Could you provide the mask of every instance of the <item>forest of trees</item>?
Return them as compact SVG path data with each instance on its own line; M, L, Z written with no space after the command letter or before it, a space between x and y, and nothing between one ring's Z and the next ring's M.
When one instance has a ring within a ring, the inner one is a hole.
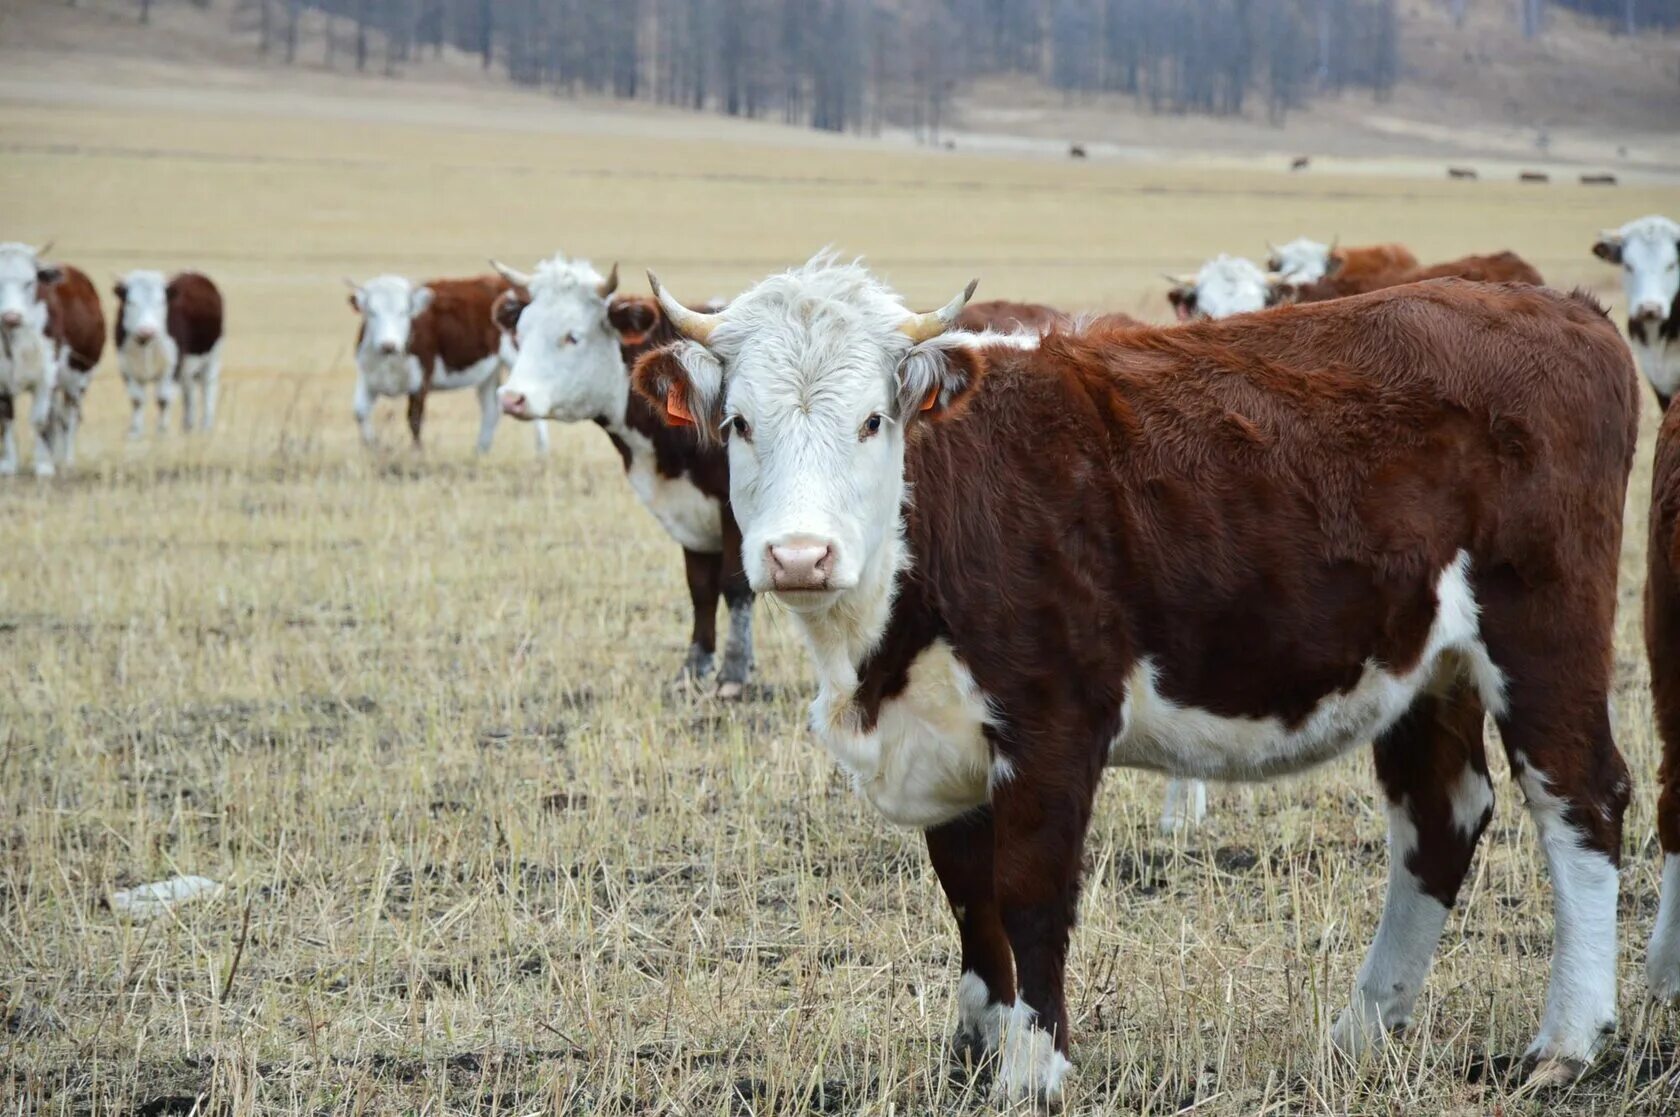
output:
M936 140L959 82L988 75L1023 74L1072 97L1101 92L1131 95L1154 112L1263 113L1274 121L1316 96L1352 88L1383 96L1400 76L1397 0L238 0L257 23L263 52L291 61L298 59L300 19L327 17L326 63L393 72L417 55L451 48L473 54L517 83L556 90L635 98L740 116L774 118L833 131L873 131L890 122ZM1629 30L1680 22L1680 0L1553 0ZM1526 36L1542 34L1548 0L1511 0L1512 14ZM1466 0L1441 0L1457 16Z

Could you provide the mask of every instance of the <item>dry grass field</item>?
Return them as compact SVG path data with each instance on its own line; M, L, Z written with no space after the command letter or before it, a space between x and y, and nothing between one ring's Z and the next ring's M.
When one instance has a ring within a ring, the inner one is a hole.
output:
M1166 316L1157 272L1302 233L1405 240L1425 259L1509 246L1561 285L1616 283L1586 249L1596 229L1680 202L1672 190L1250 174L1196 164L1068 165L709 135L687 140L559 126L524 132L487 107L479 126L328 114L34 103L0 100L0 239L46 240L101 280L128 266L201 267L223 284L231 310L221 426L210 438L122 439L128 409L109 355L94 386L77 470L51 484L12 478L0 495L0 1111L22 1114L473 1113L919 1113L985 1111L985 1088L947 1060L958 944L917 834L890 830L858 801L802 727L810 676L788 622L760 603L757 685L728 707L670 685L688 635L678 550L634 503L605 437L568 428L539 465L527 429L504 426L488 460L472 458L472 400L438 398L424 456L402 450L397 411L382 412L385 452L362 453L349 414L354 324L339 276L474 271L492 254L524 266L557 249L623 264L633 290L648 265L683 296L726 294L829 243L866 255L916 302L942 301L974 274L983 294ZM1539 1019L1550 934L1549 890L1521 798L1509 781L1411 1031L1377 1067L1338 1064L1321 1036L1346 995L1379 913L1385 878L1384 824L1364 754L1274 787L1216 788L1207 828L1175 843L1155 833L1160 780L1122 772L1101 793L1072 972L1076 1111L1209 1114L1674 1113L1680 1015L1645 1002L1640 968L1656 900L1653 734L1638 632L1648 444L1630 494L1615 717L1638 781L1623 877L1622 1032L1598 1071L1567 1094L1526 1095L1512 1068ZM222 893L146 923L122 920L106 904L112 891L181 872L222 881Z

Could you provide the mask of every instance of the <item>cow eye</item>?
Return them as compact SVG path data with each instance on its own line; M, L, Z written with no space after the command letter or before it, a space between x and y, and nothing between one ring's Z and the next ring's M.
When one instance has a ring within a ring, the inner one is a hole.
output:
M742 416L736 414L729 423L734 435L748 442L751 442L751 427Z
M561 344L565 346L577 345L579 338L575 332L569 332L561 338Z
M859 441L866 441L879 433L882 427L883 419L880 414L872 414L863 422L859 435Z

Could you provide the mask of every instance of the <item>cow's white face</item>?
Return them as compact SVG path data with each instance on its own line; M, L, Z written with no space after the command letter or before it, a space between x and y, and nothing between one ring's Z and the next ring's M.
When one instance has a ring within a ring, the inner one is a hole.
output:
M1680 292L1680 223L1661 216L1651 215L1628 223L1619 230L1602 234L1593 252L1605 260L1621 265L1630 321L1659 322L1667 318Z
M558 256L539 264L532 277L523 277L531 298L518 317L511 375L498 393L504 413L520 418L583 421L604 418L613 423L622 422L629 389L629 380L619 348L619 338L608 318L608 284L587 261L571 261Z
M1269 268L1283 280L1292 284L1302 285L1315 282L1327 274L1331 252L1331 246L1302 237L1274 249L1268 264Z
M167 327L167 279L161 272L148 270L135 270L122 277L118 285L118 292L122 300L122 321L125 337L143 346L150 345L165 334Z
M351 303L363 316L364 324L360 351L366 356L392 356L406 352L414 319L423 313L431 305L432 293L429 287L415 285L403 276L382 275L352 289Z
M1221 255L1203 265L1197 275L1194 287L1194 306L1196 315L1216 319L1266 308L1272 300L1273 287L1267 276L1257 265L1247 259Z
M43 285L56 281L59 276L57 269L41 265L33 247L17 243L0 243L0 331L12 340L29 333L41 334L46 328L47 308L40 298L40 290Z
M912 315L892 291L862 268L819 257L802 268L766 279L708 320L715 323L703 344L690 341L656 355L641 367L638 383L651 395L670 390L703 430L709 428L727 439L732 510L742 532L744 566L754 591L773 594L798 611L820 611L863 582L888 585L896 570L904 484L905 427L921 419L921 401L947 405L962 384L937 337L919 344L911 336L932 317ZM967 295L939 312L945 322L953 321ZM683 323L680 308L662 296L666 316Z

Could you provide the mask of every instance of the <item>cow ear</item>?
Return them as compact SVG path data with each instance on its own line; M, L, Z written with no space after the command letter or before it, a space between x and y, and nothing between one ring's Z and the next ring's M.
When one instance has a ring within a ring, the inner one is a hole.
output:
M116 297L120 301L126 301L127 293L127 286L124 281L119 280L114 283L113 291Z
M58 283L64 276L63 269L55 265L42 265L37 268L36 278L39 285L50 285Z
M1345 258L1333 252L1327 255L1324 272L1324 277L1328 278L1337 274L1341 269L1345 262Z
M352 310L358 314L364 313L363 312L360 290L352 290L348 296L348 304Z
M985 362L981 352L965 341L943 338L936 338L912 349L900 367L897 418L905 425L925 419L938 420L951 413L974 388L984 374Z
M716 357L699 343L682 341L643 354L636 363L632 380L634 389L648 402L670 427L693 426L702 444L717 441L721 424L722 368Z
M1603 233L1592 247L1593 254L1599 258L1613 264L1621 264L1623 255L1623 241L1620 235L1612 233Z
M659 312L655 303L650 300L630 298L613 300L609 305L607 315L610 324L625 345L634 345L642 342L658 323Z
M519 319L524 310L529 304L529 297L516 289L499 296L493 307L492 319L500 329L511 333L517 330Z
M425 286L415 287L410 296L410 313L412 317L417 317L424 313L434 300L434 293L431 288Z
M1167 295L1169 303L1174 309L1177 320L1181 322L1186 321L1193 317L1196 309L1196 293L1193 287L1176 286L1169 289Z

